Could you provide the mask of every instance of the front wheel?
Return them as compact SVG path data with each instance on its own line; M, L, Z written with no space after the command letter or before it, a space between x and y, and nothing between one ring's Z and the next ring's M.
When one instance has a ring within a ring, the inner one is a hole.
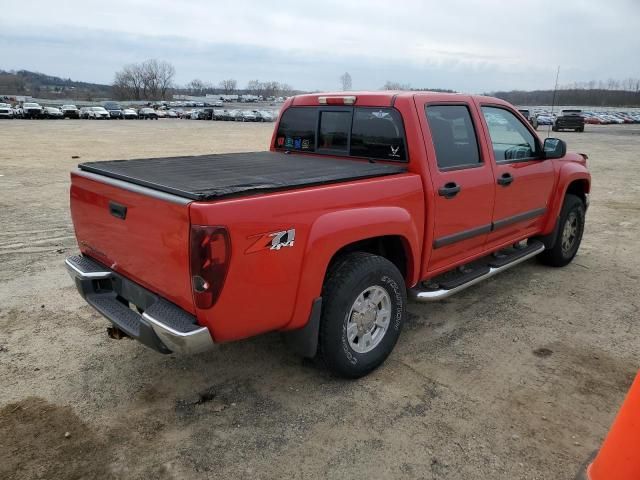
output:
M392 351L398 339L406 314L406 289L403 277L395 265L383 257L363 252L356 252L345 256L335 262L328 273L323 289L323 300L319 342L319 354L328 368L337 375L349 378L359 378L369 373L383 363Z
M585 221L585 205L581 198L572 194L567 194L561 212L558 225L559 227L556 240L554 246L550 249L543 251L538 257L540 261L544 264L555 267L563 267L570 263L576 255L580 245L583 234Z

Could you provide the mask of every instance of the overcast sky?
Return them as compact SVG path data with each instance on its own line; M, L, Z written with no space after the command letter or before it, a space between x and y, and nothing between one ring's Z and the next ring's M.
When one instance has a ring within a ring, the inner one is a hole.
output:
M170 61L176 67L176 82L182 85L195 78L216 83L225 78L236 78L241 88L252 79L281 81L303 90L327 90L339 88L339 76L347 70L352 76L354 89L378 89L388 80L407 83L414 87L447 88L475 93L505 89L553 88L557 65L561 66L560 83L640 77L640 0L395 0L265 1L157 0L2 0L0 10L0 69L28 69L76 80L111 83L115 71L128 63L154 58Z

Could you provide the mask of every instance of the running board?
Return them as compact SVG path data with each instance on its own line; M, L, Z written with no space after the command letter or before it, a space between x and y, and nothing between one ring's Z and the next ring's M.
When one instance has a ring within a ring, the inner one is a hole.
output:
M520 248L512 248L509 253L497 252L483 261L475 262L476 268L469 271L462 271L455 277L451 280L445 280L434 285L433 288L424 288L416 287L409 290L409 296L415 300L421 302L429 302L441 300L457 293L467 288L529 259L541 253L545 248L542 242L530 240L527 246ZM459 277L464 282L456 281ZM433 278L429 283L433 284L433 280L438 280Z

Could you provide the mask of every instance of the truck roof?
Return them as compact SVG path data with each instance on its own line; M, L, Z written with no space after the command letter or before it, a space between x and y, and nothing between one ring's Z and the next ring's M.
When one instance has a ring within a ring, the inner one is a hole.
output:
M485 100L492 103L508 105L508 103L500 99L492 97L459 93L453 93L426 91L341 91L337 92L327 92L297 95L291 98L290 106L316 106L320 105L320 97L333 97L337 98L352 97L356 97L355 105L360 106L391 106L398 98L409 98L418 97L425 98L429 101L451 101L468 100L472 98Z

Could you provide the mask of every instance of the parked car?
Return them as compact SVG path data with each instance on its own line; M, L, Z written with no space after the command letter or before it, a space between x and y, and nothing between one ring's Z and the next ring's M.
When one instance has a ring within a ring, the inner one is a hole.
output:
M238 117L240 116L241 112L242 111L237 109L233 109L228 111L228 120L233 121L238 121Z
M215 120L223 120L226 112L226 110L222 109L214 109L212 115L212 119Z
M536 117L538 125L543 125L547 126L549 125L553 125L554 119L553 115L547 114L540 114Z
M249 122L253 122L258 121L258 118L254 112L250 110L243 110L238 113L235 118L236 121Z
M158 118L164 118L168 115L167 114L166 110L162 109L158 109L155 111Z
M84 106L86 107L81 107L79 110L79 118L84 119L88 119L89 117L89 112L91 108L92 107Z
M157 120L158 116L155 110L152 108L144 107L146 108L141 108L138 112L138 119L144 120L148 119L153 120Z
M171 109L166 111L166 117L169 118L179 118L177 112Z
M23 118L33 119L36 118L42 118L43 108L37 103L31 102L27 102L22 105Z
M119 103L115 102L104 102L103 106L108 113L111 119L124 119L124 113L122 108Z
M78 108L74 105L63 105L61 108L62 113L64 118L70 118L75 119L79 118L79 112Z
M424 92L351 92L344 94L306 94L286 100L267 151L245 153L83 163L71 173L70 210L81 255L66 258L66 265L82 297L113 324L115 337L129 336L160 352L188 353L209 349L215 345L273 331L285 332L289 344L305 357L319 356L335 374L352 378L363 376L382 364L394 348L407 317L407 296L424 303L444 299L533 257L556 268L569 264L580 248L591 183L584 154L568 153L565 141L553 137L542 140L510 104L497 98ZM506 300L498 288L488 302ZM512 280L530 289L528 280L513 276ZM500 117L502 121L487 122L487 117Z
M266 122L270 122L274 121L274 117L272 113L268 111L262 110L254 110L253 112L256 116L257 121Z
M23 111L22 107L19 104L15 104L13 108L13 118L24 118Z
M52 119L63 119L64 117L63 112L59 109L55 107L44 107L43 110L42 116L43 118Z
M138 118L138 114L137 113L134 109L128 108L127 108L123 110L123 115L124 119L136 119Z
M196 108L191 111L190 119L195 120L203 120L205 117L205 115L202 109L201 109Z
M104 107L100 106L94 106L88 108L87 113L87 119L101 120L99 119L105 120L110 118L110 114Z
M527 120L533 127L536 131L538 127L537 115L533 114L529 109L518 109L518 110Z
M0 118L9 119L13 119L14 115L14 111L10 104L6 103L0 103Z
M573 130L577 132L583 132L584 130L585 121L581 110L573 109L565 109L561 111L561 115L556 118L551 129L554 131L567 130Z

